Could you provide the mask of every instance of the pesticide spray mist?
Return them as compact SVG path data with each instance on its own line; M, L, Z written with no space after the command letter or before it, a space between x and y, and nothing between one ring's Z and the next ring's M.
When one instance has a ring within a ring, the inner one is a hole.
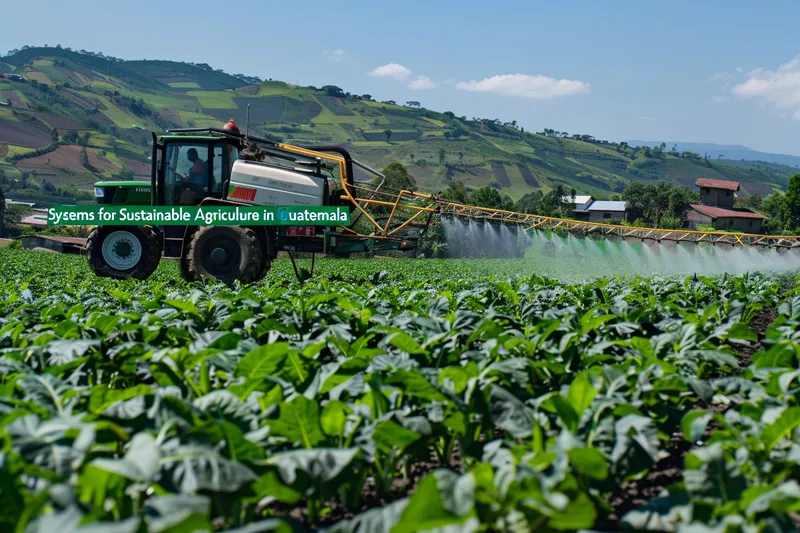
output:
M763 247L702 243L698 244L625 238L611 235L575 235L559 236L554 233L535 230L527 232L517 227L472 220L442 219L442 235L447 245L447 256L453 258L505 258L518 260L522 269L561 279L587 279L604 276L625 275L703 275L740 274L748 272L790 272L800 270L800 249L776 249Z

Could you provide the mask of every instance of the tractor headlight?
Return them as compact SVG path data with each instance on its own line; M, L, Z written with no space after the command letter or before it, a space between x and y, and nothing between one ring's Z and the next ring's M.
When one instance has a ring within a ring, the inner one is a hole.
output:
M104 188L100 187L95 187L94 190L96 198L100 198L104 197Z

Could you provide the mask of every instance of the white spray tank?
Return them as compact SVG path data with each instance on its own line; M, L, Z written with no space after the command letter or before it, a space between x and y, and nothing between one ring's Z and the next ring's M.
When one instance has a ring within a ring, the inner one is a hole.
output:
M326 179L308 174L259 162L246 160L236 160L232 166L228 198L250 204L269 206L325 206Z

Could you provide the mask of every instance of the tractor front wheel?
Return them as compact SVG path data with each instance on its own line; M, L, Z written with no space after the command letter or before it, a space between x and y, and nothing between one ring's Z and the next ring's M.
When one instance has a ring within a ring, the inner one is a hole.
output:
M186 254L186 266L189 276L196 279L202 277L214 278L230 285L237 279L245 285L257 281L264 265L264 253L256 235L252 230L235 226L206 226L201 228L194 234L189 242Z
M100 277L107 277L121 279L133 278L142 280L147 278L156 270L161 258L161 248L158 236L154 228L149 226L123 227L100 226L92 231L87 240L87 253L90 266L93 272Z

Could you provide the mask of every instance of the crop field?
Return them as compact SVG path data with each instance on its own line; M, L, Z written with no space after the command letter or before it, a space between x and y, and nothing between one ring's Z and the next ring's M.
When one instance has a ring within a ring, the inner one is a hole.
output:
M541 276L536 262L487 260L321 260L316 277L302 285L294 280L288 260L277 261L265 280L248 288L181 281L176 263L165 261L147 282L93 278L83 257L0 249L0 498L0 530L144 532L235 531L403 532L408 531L797 531L800 508L800 371L798 367L800 301L791 276L763 276L600 279L572 284Z

